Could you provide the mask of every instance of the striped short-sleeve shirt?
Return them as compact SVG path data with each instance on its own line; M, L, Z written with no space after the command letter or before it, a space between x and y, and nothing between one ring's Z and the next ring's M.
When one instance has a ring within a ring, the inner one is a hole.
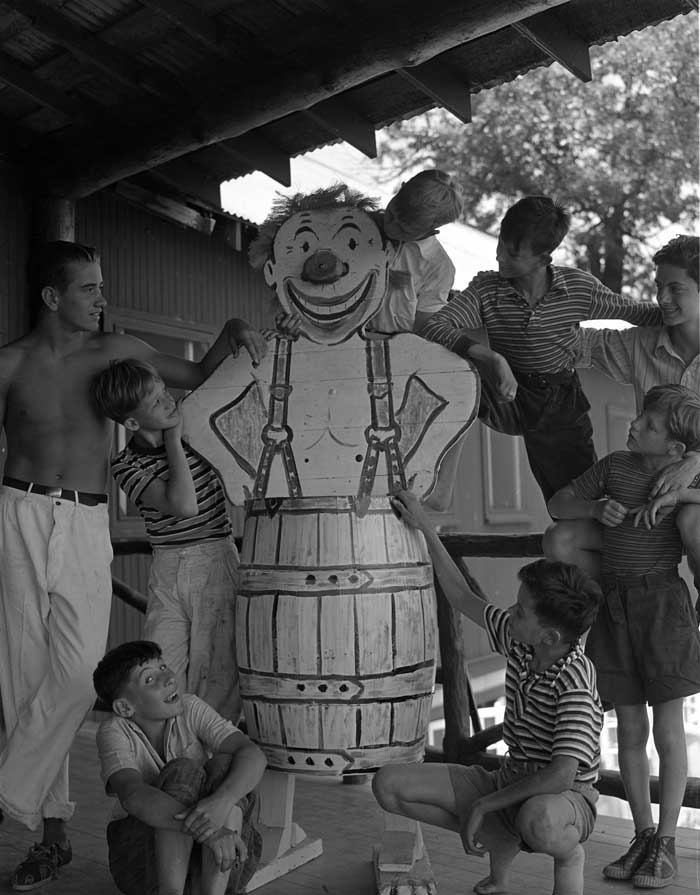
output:
M504 717L503 738L508 747L510 759L520 762L531 762L538 769L547 765L557 756L574 757L578 763L575 782L592 784L597 780L600 763L600 734L604 716L597 691L595 668L578 641L568 654L540 673L531 671L533 648L511 639L509 612L489 603L484 614L486 629L492 648L506 657L506 706Z
M164 513L145 504L142 498L143 492L154 479L168 480L169 474L169 464L164 446L144 447L133 439L113 460L111 466L113 476L126 495L135 503L144 521L148 537L152 547L178 547L201 541L213 540L229 536L232 531L227 511L224 493L216 472L210 464L183 441L184 452L193 478L199 513L192 518L183 518Z
M641 525L634 527L634 515L628 515L620 525L613 527L603 526L602 571L622 575L637 575L676 570L682 558L682 542L675 521L676 511L674 510L650 530ZM571 483L574 493L580 498L593 501L605 497L616 500L629 509L640 507L648 502L649 492L658 472L649 472L643 466L639 455L628 451L616 451L604 457Z
M661 315L658 306L649 302L637 302L614 293L589 273L575 269L551 266L551 287L542 299L533 307L517 292L510 280L504 279L496 272L482 272L476 275L467 288L453 297L446 306L430 318L421 334L459 353L459 340L465 331L486 327L490 348L505 357L513 369L525 372L554 373L573 368L578 351L580 321L592 319L622 319L637 325L660 325Z

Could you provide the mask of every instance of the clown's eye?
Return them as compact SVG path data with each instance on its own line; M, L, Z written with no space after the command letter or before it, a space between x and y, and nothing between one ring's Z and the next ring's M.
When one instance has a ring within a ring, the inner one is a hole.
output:
M355 250L358 244L354 237L351 237L348 243L349 248L353 251Z
M309 251L310 247L310 245L308 241L304 241L302 244L301 248L305 253Z

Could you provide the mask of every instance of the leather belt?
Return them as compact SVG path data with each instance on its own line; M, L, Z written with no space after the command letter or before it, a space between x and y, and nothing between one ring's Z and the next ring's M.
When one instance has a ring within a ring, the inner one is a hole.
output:
M4 476L3 485L29 493L43 495L53 498L62 498L88 506L94 506L108 503L108 496L103 493L93 493L55 487L18 480L8 476Z

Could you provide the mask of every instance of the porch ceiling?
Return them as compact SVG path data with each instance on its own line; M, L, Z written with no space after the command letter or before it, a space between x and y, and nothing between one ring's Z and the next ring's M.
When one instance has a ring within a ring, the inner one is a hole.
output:
M289 158L343 138L371 157L375 154L375 129L440 105L467 122L470 118L469 96L557 59L582 80L590 79L589 48L697 8L697 0L431 0L190 0L5 0L0 3L0 152L27 171L42 193L79 198L123 179L148 172L149 182L217 206L219 182L260 169L287 186L290 181Z

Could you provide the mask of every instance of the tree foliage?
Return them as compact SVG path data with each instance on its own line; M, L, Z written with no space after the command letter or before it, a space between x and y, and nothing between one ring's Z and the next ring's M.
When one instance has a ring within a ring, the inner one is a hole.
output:
M698 206L698 101L697 14L692 13L591 50L593 81L585 85L557 64L530 72L516 80L473 96L473 124L465 125L441 109L389 127L381 144L381 160L395 172L408 173L429 165L454 173L465 193L465 222L495 233L505 209L523 194L547 194L562 202L573 215L572 229L566 243L570 262L592 272L617 292L621 286L644 293L649 284L649 241L670 224L687 233L696 226Z

